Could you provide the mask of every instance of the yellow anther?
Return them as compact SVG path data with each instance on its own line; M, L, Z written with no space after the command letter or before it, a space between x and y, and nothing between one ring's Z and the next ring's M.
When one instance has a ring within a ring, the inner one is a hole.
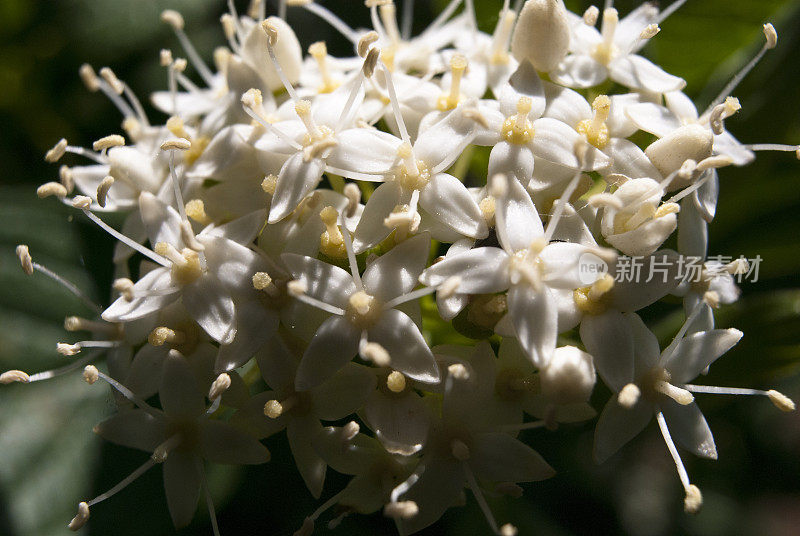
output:
M358 55L363 58L365 58L369 51L369 47L374 43L379 40L379 34L375 31L370 31L359 39L357 46Z
M52 163L58 161L66 152L67 147L68 143L66 139L62 138L46 153L45 158L46 162Z
M174 344L181 344L186 341L183 333L177 332L167 327L162 326L154 328L148 336L148 341L151 346L161 346L167 343Z
M192 144L189 140L182 138L175 138L173 139L169 139L163 142L160 147L163 151L177 150L186 151L190 149Z
M93 149L96 151L100 151L108 149L113 147L125 145L125 140L123 136L119 135L109 135L98 140L93 143Z
M101 182L98 186L96 195L97 201L100 206L104 208L106 204L108 191L114 182L114 178L110 176L106 176Z
M74 178L72 170L66 165L62 165L59 169L59 178L61 183L66 189L68 193L71 193L74 188Z
M103 67L99 72L100 76L104 79L114 92L120 95L124 92L124 85L117 77L113 71L108 67Z
M275 191L278 177L273 174L269 174L262 180L261 187L264 192L268 194L273 195Z
M284 410L283 405L277 400L272 399L267 402L264 407L264 414L271 419L275 419L279 417L283 414Z
M174 30L178 31L183 30L185 23L183 18L181 14L174 10L168 9L161 12L161 21L165 23L170 25Z
M31 380L28 374L20 370L10 370L0 374L0 384L9 384L15 382L23 383L27 383Z
M179 138L183 138L191 141L191 137L185 129L185 125L183 120L178 116L172 116L167 119L166 125L167 129L175 136Z
M172 51L168 49L161 49L159 55L159 62L160 66L164 67L168 67L172 64L174 60L173 58Z
M578 309L583 313L595 315L603 313L606 309L606 302L608 294L614 285L614 278L607 273L590 286L576 289L573 293L573 298Z
M677 214L680 210L680 205L676 203L664 203L654 212L653 218L655 219L671 214Z
M763 32L765 36L766 40L766 49L774 49L777 45L777 40L778 38L777 33L774 27L771 23L767 23L763 25Z
M203 200L198 199L192 199L185 204L185 211L188 217L202 225L209 225L212 221L206 213Z
M448 111L457 107L461 99L461 80L467 68L468 62L466 57L460 54L454 54L450 61L451 79L449 93L441 95L437 101L437 108L441 111Z
M495 198L491 196L487 196L481 200L479 204L479 208L485 221L489 226L493 226L494 224L496 207Z
M63 199L67 194L67 188L63 184L56 182L48 182L38 187L36 191L38 197L42 199L53 196Z
M94 92L98 91L100 87L99 80L93 68L88 64L86 63L80 66L79 75L82 81L89 91Z
M796 407L794 401L785 395L775 390L767 390L767 395L772 403L779 409L785 412L789 412L794 411Z
M401 372L397 371L392 371L387 377L386 383L389 390L395 393L400 393L404 391L406 387L406 383L405 376Z
M266 19L261 22L261 28L266 34L268 38L268 42L269 46L276 46L279 36L278 28L271 19Z
M203 153L209 144L211 140L208 136L202 136L193 140L192 141L190 147L184 154L184 161L187 166L191 166Z
M256 272L252 278L252 283L255 289L260 290L266 289L272 285L272 279L267 272Z

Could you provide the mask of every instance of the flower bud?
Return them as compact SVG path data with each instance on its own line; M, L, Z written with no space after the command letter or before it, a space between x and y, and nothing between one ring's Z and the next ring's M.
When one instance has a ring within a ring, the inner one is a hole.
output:
M595 369L591 355L572 346L565 346L556 349L548 365L541 371L540 376L542 394L555 404L562 405L574 403L585 402L591 394L596 380Z
M648 146L645 152L652 162L662 175L666 177L671 173L679 170L686 160L692 160L698 163L712 155L713 135L711 130L695 124L691 124L680 127ZM679 189L689 184L678 180L680 176L669 185L670 190Z
M565 7L562 0L528 0L521 11L517 25L514 32L512 43L512 54L520 62L527 60L539 71L549 72L555 69L568 52L570 40L570 31Z

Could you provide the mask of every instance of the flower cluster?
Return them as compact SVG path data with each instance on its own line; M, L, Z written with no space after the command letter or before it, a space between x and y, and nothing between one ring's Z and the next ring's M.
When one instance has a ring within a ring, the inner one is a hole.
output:
M39 197L59 197L116 238L114 301L91 318L67 317L66 330L91 334L83 341L58 344L59 354L76 357L65 368L31 375L16 369L2 374L0 383L29 383L80 369L87 383L105 382L114 389L117 412L94 429L104 439L151 454L143 465L111 491L81 503L70 529L83 527L93 508L155 465L162 465L167 503L176 527L188 525L204 493L218 534L204 463L259 464L270 459L262 440L285 431L299 473L313 497L322 497L328 467L353 478L305 520L297 534L308 535L321 515L384 512L405 535L435 523L469 488L494 534L515 535L515 526L496 522L484 494L520 496L520 483L550 478L556 471L520 437L519 431L587 420L596 416L588 401L599 376L613 393L596 423L594 457L604 462L655 418L681 479L687 512L699 511L703 496L688 477L675 443L700 457L717 458L713 436L693 396L698 393L765 395L781 410L793 411L794 403L779 392L690 384L741 339L740 330L714 328L714 308L739 298L734 276L748 272L746 260L701 263L690 282L679 273L678 255L707 260L707 225L715 218L719 168L750 163L758 150L796 151L797 147L739 143L724 125L741 108L733 89L778 38L768 23L761 52L702 113L682 91L686 83L638 54L682 0L663 11L647 2L623 18L610 5L575 16L558 0L528 0L517 13L505 1L492 36L479 31L471 1L454 0L420 35L410 36L410 16L399 25L393 0L367 0L373 29L354 30L316 2L287 2L331 24L353 48L352 57L331 58L323 41L311 44L305 57L282 2L279 16L266 17L264 2L254 0L247 15L237 14L232 3L220 20L228 45L215 50L212 69L191 45L179 12L163 12L189 60L160 51L169 89L152 95L152 104L170 118L153 124L131 88L110 69L79 69L87 88L104 93L121 111L125 136L112 133L85 149L61 140L45 156L51 163L73 153L89 163L60 168L60 180L39 187ZM670 294L682 297L686 321L665 350L636 312ZM663 278L613 278L618 263L635 256L645 272L660 262ZM35 261L25 245L17 249L24 271L49 276L83 298L81 290ZM455 329L473 344L431 346L438 332ZM485 149L489 165L476 173L470 155ZM107 211L126 214L119 231L103 221ZM662 247L676 233L677 252ZM191 65L201 82L184 74Z

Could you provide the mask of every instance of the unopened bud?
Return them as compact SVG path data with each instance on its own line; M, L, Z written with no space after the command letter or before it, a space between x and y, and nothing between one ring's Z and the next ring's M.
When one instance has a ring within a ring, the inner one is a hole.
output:
M528 0L522 9L513 36L511 49L514 57L521 62L527 60L539 71L549 72L555 69L568 52L570 41L570 29L566 11L562 0Z

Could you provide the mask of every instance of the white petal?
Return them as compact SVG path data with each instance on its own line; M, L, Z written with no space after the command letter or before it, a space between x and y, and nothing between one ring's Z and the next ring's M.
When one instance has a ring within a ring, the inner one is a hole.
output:
M507 185L508 189L506 196L495 200L496 222L496 230L499 242L507 253L512 254L520 250L528 248L533 241L544 236L544 230L538 213L529 195L518 181L508 181Z
M181 219L177 211L160 200L148 192L142 192L139 197L139 206L142 219L149 239L153 247L160 242L164 242L180 249L184 246L180 236L180 225Z
M327 164L341 170L353 171L357 173L377 175L375 180L383 180L383 175L389 172L395 165L398 159L397 151L402 142L399 138L378 130L358 128L345 130L336 135L337 146L326 160Z
M314 412L318 418L327 421L333 421L344 418L358 410L364 403L368 396L376 389L376 378L371 368L353 363L348 363L319 386L311 390L310 394L314 407Z
M157 418L142 410L134 409L132 410L122 410L102 422L95 427L95 432L104 439L121 446L152 452L159 444L165 440L165 421Z
M548 286L558 288L573 289L593 283L597 279L591 274L581 273L581 267L586 260L591 257L583 257L589 253L585 245L563 242L554 242L545 247L539 255L544 265L544 278ZM587 281L587 277L592 278Z
M437 173L448 168L463 151L473 138L475 131L475 124L473 120L464 117L459 106L441 120L420 133L413 146L414 156L426 164L431 173Z
M531 146L536 157L544 159L550 162L574 169L584 168L590 170L601 169L611 164L611 160L601 152L592 146L587 146L585 157L585 166L582 166L575 152L576 145L583 142L584 138L572 127L558 120L546 117L537 120L533 123L534 129L534 134Z
M171 274L169 269L159 267L149 272L134 285L134 296L142 296L129 301L123 296L116 299L102 314L103 319L110 322L125 322L138 319L161 309L178 298L179 287L173 286Z
M174 449L163 463L163 477L168 506L173 523L176 529L183 528L191 522L195 512L199 498L202 479L201 473L202 467L197 457L190 452Z
M279 174L269 216L269 223L274 223L284 218L296 208L302 199L316 187L322 176L324 169L324 161L314 158L308 162L304 162L304 156L302 152L298 152L289 158L283 166Z
M269 451L255 438L226 422L209 419L204 422L201 428L200 441L200 447L203 458L213 463L241 465L246 464L259 464L268 461L270 457Z
M547 287L542 287L538 292L524 285L513 285L508 292L508 310L520 343L526 351L535 365L540 367L547 363L556 347L558 313L555 302Z
M295 383L295 388L300 391L309 390L321 384L352 359L357 353L361 330L353 326L351 322L340 316L331 316L318 329L304 353L298 368Z
M386 349L390 356L392 368L401 372L413 379L428 383L436 383L440 377L440 373L433 355L419 329L407 314L397 310L391 309L383 312L377 323L368 330L368 337L369 341L378 343Z
M565 204L561 217L557 224L552 236L552 240L558 240L580 244L593 247L597 245L591 232L583 219L571 204Z
M698 120L698 113L696 107L692 101L687 95L680 91L664 93L664 98L666 105L669 109L677 118L686 123L690 122L694 122Z
M613 172L624 175L632 179L639 178L651 178L659 180L661 175L644 152L636 145L628 140L620 138L612 138L603 150L613 161Z
M279 317L274 310L266 308L259 300L242 300L237 305L237 317L236 336L230 344L220 346L215 365L215 372L229 371L243 365L252 358L255 353L277 332Z
M628 313L623 315L628 322L634 342L634 378L639 378L657 365L661 353L660 350L658 340L649 328L644 323L638 315L634 313Z
M593 114L591 106L583 96L577 92L559 85L548 82L544 82L544 86L547 104L544 116L552 118L563 122L574 128L583 120L591 118Z
M409 392L400 397L385 393L380 389L375 391L364 405L363 412L369 427L374 431L376 436L389 451L409 455L419 451L426 439L430 423L429 410L420 396L413 392Z
M387 237L393 231L382 223L400 202L401 198L401 190L394 182L381 184L373 193L367 202L358 225L355 230L353 246L356 253L360 253L375 246Z
M606 67L596 61L588 55L580 54L570 54L560 63L556 70L550 73L551 79L560 84L570 87L583 88L587 88L595 86L605 81L608 76L608 71Z
M236 334L236 321L234 301L228 290L217 280L209 276L204 276L185 287L182 296L183 303L189 313L211 337L222 344L228 344L232 342Z
M250 279L255 272L260 260L258 254L246 247L229 239L216 236L209 236L201 234L197 236L197 240L205 247L204 253L208 271L204 279L216 280L229 289L242 290L250 290Z
M307 288L306 294L325 303L344 309L347 307L349 296L357 290L351 274L341 268L313 258L288 253L281 256L281 259L294 278L304 282Z
M677 254L670 250L661 250L651 255L637 261L637 265L641 265L640 277L635 278L631 281L618 277L612 289L609 306L624 312L633 312L653 303L672 291L680 282ZM610 273L617 274L619 269L615 266L610 266Z
M701 217L707 222L711 222L715 216L717 203L719 194L719 179L717 169L713 169L706 172L711 173L711 177L706 180L691 197L694 204L700 212Z
M456 505L464 487L465 477L461 463L453 458L435 458L431 457L423 458L424 470L416 482L407 493L401 496L401 500L412 500L418 505L419 511L416 515L408 519L401 519L396 522L401 535L409 535L424 529L438 520L448 508Z
M634 380L634 339L630 324L619 311L611 310L599 315L586 315L583 319L580 326L580 335L587 352L593 356L595 365L598 373L606 384L614 391L620 391L624 385Z
M418 278L425 268L430 248L430 237L428 233L422 233L400 243L387 253L381 256L370 264L364 272L362 279L366 292L374 296L381 302L385 302L411 291L418 283Z
M703 218L693 199L684 199L681 203L681 209L678 216L678 250L681 255L705 258L707 250L708 240L708 224Z
M250 244L256 237L266 221L266 212L262 208L251 212L228 223L203 230L202 234L208 234L228 239L239 244L246 245Z
M649 255L658 249L677 227L677 216L672 213L652 220L641 225L634 230L619 234L606 236L607 242L630 257L640 257Z
M168 350L162 347L157 347L147 344L137 352L122 383L135 394L145 399L157 393L161 380L163 366Z
M488 232L483 216L477 204L461 181L446 173L437 173L421 191L419 203L427 212L449 227L467 237L480 238L487 236Z
M326 470L326 464L319 456L313 447L312 440L322 427L318 420L312 417L303 417L290 420L287 429L287 435L296 466L311 494L316 498L320 498L324 482Z
M205 411L204 400L204 395L199 386L188 360L181 355L169 354L164 361L161 384L159 390L159 399L164 412L172 419L195 419Z
M626 112L628 116L640 129L660 137L664 136L681 126L681 122L669 109L654 103L639 103L627 107Z
M711 364L737 344L743 335L741 331L733 328L729 329L717 329L695 333L681 339L674 351L662 365L670 371L673 381L679 383L690 382Z
M491 482L527 482L544 480L555 475L555 470L533 449L507 434L501 433L484 433L476 436L470 448L470 458L468 463L474 471L477 478Z
M490 152L487 177L493 177L499 173L506 175L509 181L515 180L523 184L527 184L533 175L534 165L534 158L530 148L525 145L513 144L505 141L501 141L494 146Z
M653 417L653 409L650 403L642 401L630 408L626 408L619 404L615 395L605 406L598 420L595 432L593 453L596 463L603 463L643 430Z
M609 76L615 81L631 89L642 90L657 93L663 93L683 89L687 83L682 79L669 74L648 60L638 55L627 55L612 61L609 66Z
M702 413L695 402L688 405L681 405L670 399L666 399L659 403L660 408L664 415L671 435L675 442L700 457L717 460L717 451L712 433Z
M457 292L465 294L485 294L503 291L508 288L509 283L508 274L508 254L499 248L487 247L473 249L463 253L445 259L433 265L424 272L421 281L428 286L439 286L451 277L460 277L461 280Z

